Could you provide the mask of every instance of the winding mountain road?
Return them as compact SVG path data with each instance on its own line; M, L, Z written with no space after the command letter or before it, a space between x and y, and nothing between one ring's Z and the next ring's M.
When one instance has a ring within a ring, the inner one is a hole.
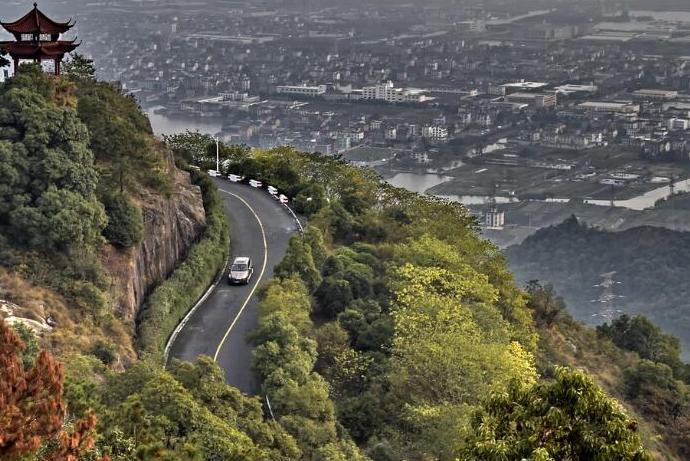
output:
M190 316L173 341L170 350L169 357L193 362L200 355L212 356L225 372L227 382L247 394L256 395L260 390L260 384L251 370L252 347L247 340L247 335L258 325L257 292L259 286L273 277L273 268L283 257L292 234L297 231L297 224L285 207L263 190L217 178L215 181L224 200L225 209L230 222L232 247L230 262L236 256L249 256L254 263L254 273L249 285L230 286L227 280L228 270L227 266L220 282Z

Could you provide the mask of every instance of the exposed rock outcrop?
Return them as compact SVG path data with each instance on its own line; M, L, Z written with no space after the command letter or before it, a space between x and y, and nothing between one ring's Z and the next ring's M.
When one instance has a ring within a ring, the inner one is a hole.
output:
M198 239L205 222L205 215L201 192L198 187L191 184L188 174L173 168L175 179L173 193L167 198L161 195L144 193L139 200L143 210L145 227L144 239L138 246L126 251L120 251L109 247L104 255L103 265L113 279L113 291L117 296L115 308L121 316L128 320L133 320L146 297L157 284L166 278L184 258L193 243Z

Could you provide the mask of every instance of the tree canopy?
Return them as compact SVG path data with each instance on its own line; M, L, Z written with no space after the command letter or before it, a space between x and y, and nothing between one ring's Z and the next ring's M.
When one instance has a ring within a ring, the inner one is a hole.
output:
M462 451L462 459L473 460L504 460L525 459L537 461L576 460L650 460L643 447L637 431L637 423L628 417L617 402L606 396L594 382L582 372L561 368L556 370L555 380L529 386L517 381L513 382L505 392L494 393L473 416L466 446Z

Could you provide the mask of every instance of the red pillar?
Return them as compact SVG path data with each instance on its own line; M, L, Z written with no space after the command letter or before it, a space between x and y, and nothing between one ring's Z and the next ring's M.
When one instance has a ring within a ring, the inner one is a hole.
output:
M19 58L15 58L17 57L13 58L14 64L14 73L16 74L18 72L19 66Z
M56 59L54 60L55 74L57 76L59 76L61 71L61 61L60 59Z

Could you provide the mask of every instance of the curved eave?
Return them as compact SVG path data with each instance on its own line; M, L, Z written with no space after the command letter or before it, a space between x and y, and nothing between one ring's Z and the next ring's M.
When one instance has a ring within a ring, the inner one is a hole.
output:
M52 20L39 10L35 3L34 8L21 18L12 22L0 22L0 26L12 34L60 34L68 31L75 25L71 21L65 22L56 22Z
M70 24L46 25L40 25L38 28L33 25L9 25L5 23L0 23L1 26L8 32L12 34L60 34L68 32L75 24Z

